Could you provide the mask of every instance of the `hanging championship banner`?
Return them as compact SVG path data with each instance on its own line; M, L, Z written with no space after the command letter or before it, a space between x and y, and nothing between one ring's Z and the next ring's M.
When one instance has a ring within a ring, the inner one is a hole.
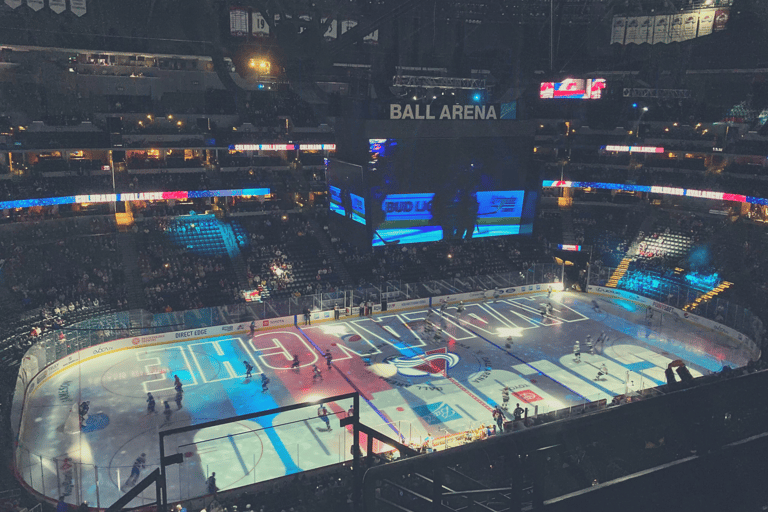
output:
M637 33L635 37L635 44L643 44L647 43L652 42L652 27L654 18L645 16L638 18L638 29Z
M634 44L636 39L639 28L639 21L637 17L628 17L627 20L627 26L625 40L625 44Z
M624 44L624 40L626 27L627 18L620 16L614 16L613 20L611 40L611 44Z
M683 40L688 40L696 38L697 34L697 30L699 21L699 13L696 11L692 12L689 12L684 15L683 26Z
M18 8L21 4L22 3L21 0L5 0L5 4L14 9Z
M28 6L34 11L39 11L44 7L44 3L43 0L26 0Z
M672 20L670 28L670 42L681 42L683 39L683 14L677 14L672 16Z
M711 34L713 30L714 19L716 10L714 9L704 9L700 11L699 20L698 37L706 36Z
M49 8L57 14L63 13L66 9L66 0L49 0Z
M86 0L70 0L70 9L75 16L81 17L87 13Z
M662 15L658 16L655 16L655 20L653 32L653 44L665 44L669 43L669 28L670 16L666 15Z
M715 32L721 31L725 29L727 22L729 18L729 9L717 9L715 15L713 30Z

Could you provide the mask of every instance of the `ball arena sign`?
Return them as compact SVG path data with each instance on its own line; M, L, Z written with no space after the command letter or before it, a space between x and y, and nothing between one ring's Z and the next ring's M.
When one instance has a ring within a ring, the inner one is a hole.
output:
M398 104L390 104L390 120L479 120L498 119L496 105L445 105L440 108L436 107L433 109L431 105L411 104L402 105Z

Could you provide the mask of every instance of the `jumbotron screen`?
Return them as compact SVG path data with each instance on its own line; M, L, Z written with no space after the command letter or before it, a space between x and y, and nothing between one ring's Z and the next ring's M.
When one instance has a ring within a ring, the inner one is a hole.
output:
M366 225L365 198L365 192L362 167L338 160L330 159L327 164L327 174L330 198L329 203L330 211L362 225Z
M532 233L532 217L524 207L526 177L529 172L531 148L530 140L519 137L469 137L454 138L369 139L370 161L366 179L370 189L370 200L368 214L373 246L525 234Z
M593 79L566 79L561 82L542 82L540 86L540 99L600 99L606 86L606 80L602 78L595 78Z

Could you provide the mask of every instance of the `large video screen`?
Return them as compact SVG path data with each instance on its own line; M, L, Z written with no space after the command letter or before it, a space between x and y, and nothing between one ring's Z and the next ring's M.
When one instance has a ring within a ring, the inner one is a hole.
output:
M330 211L362 225L366 225L365 191L362 166L331 159L327 163L327 174L329 189L329 201Z
M606 80L602 78L595 78L593 79L566 79L561 82L542 82L540 86L540 99L600 99L606 86Z
M466 239L531 233L532 221L523 214L526 184L530 164L531 144L529 139L509 137L477 137L463 138L369 139L370 153L369 171L366 176L370 189L369 223L372 231L372 246L377 246L459 239Z

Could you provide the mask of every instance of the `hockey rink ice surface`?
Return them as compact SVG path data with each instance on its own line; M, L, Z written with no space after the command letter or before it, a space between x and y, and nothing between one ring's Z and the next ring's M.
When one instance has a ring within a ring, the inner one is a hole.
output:
M444 332L441 340L424 330L428 309L385 312L369 317L351 317L310 326L299 325L234 336L223 336L124 350L90 359L50 378L27 400L22 419L20 473L34 489L54 498L66 493L68 503L86 500L95 507L97 486L101 507L109 506L124 493L133 462L143 452L148 458L140 479L158 466L158 431L220 419L356 391L361 392L361 421L390 437L419 444L427 433L436 438L493 422L491 412L506 385L510 388L509 414L518 402L531 416L665 384L664 370L672 360L682 359L695 377L748 363L734 340L686 321L657 314L651 325L645 319L645 308L626 300L597 298L600 310L592 309L593 295L547 292L467 304L460 315L454 303L441 315L436 308L430 318ZM350 459L351 427L338 427L351 403L327 403L332 430L317 416L317 406L166 438L166 454L183 453L185 462L167 468L168 496L172 502L206 494L205 479L214 471L219 489L237 487ZM585 342L588 333L594 341L603 330L609 340L590 355ZM79 430L76 403L91 401L85 428ZM174 400L173 375L180 377L185 389L180 409ZM131 506L155 502L154 486L150 486ZM155 415L147 412L146 393L152 392L157 402ZM545 319L539 314L540 305L550 301L553 315ZM322 353L329 349L333 355L332 369L328 369ZM574 341L581 340L581 361L573 356ZM262 393L261 372L270 377L269 390ZM244 360L253 365L253 378L245 378ZM293 353L299 356L301 369L290 369ZM608 375L595 381L601 365L606 364ZM322 379L313 379L312 364L322 370ZM170 418L165 416L163 401L170 403Z

